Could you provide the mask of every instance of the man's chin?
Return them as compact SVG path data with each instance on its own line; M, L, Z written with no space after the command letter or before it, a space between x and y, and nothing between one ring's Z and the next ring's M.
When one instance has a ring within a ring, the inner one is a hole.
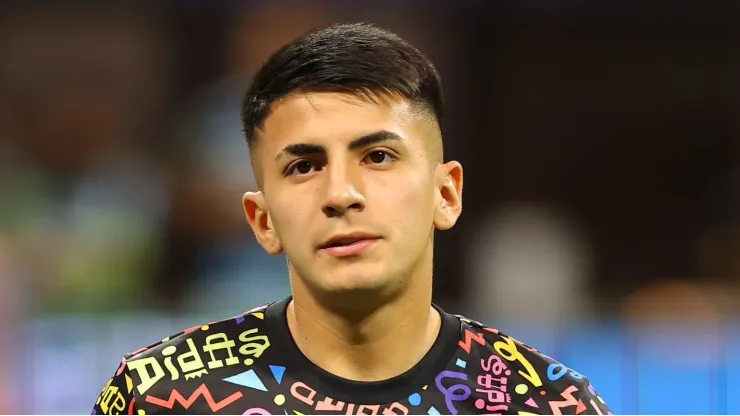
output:
M390 279L382 277L365 275L355 275L329 279L318 286L318 291L322 293L321 297L329 303L339 306L341 305L350 308L358 307L363 308L380 304L391 298L398 289Z
M364 277L353 277L345 278L339 281L327 282L322 288L325 292L338 295L355 297L372 296L381 294L388 290L388 282L385 282L381 279L362 276Z

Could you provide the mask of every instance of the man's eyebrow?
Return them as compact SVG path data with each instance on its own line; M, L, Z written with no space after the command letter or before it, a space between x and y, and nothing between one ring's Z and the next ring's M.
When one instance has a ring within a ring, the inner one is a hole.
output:
M326 149L322 146L313 144L303 143L298 143L294 144L291 144L287 146L279 152L275 159L276 161L285 156L290 155L298 157L317 154L322 153L326 154Z
M402 140L402 137L395 133L388 131L384 130L380 130L363 136L356 139L349 143L348 148L350 150L355 150L359 148L365 147L381 142L391 140L398 141Z
M364 135L352 141L348 144L348 149L353 150L389 140L399 141L403 138L395 133L384 130L374 132ZM325 154L326 150L323 146L309 143L296 143L287 146L279 152L275 159L277 160L284 156L289 155L297 157L320 154Z

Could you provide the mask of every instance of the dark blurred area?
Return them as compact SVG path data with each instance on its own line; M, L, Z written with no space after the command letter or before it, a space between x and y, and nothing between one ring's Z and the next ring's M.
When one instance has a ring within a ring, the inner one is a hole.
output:
M740 121L740 3L531 1L280 1L0 1L0 332L0 413L85 413L123 354L201 321L225 318L290 293L284 258L267 256L254 240L241 210L241 194L256 189L239 120L239 103L252 75L273 51L305 30L331 22L365 20L392 29L424 51L436 64L445 81L448 117L444 121L446 159L459 159L465 168L464 215L454 230L438 235L434 301L451 312L467 314L510 333L588 375L616 413L740 413L740 293Z

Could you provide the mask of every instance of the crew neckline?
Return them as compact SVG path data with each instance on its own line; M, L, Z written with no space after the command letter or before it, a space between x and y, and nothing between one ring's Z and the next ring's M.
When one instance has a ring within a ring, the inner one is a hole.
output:
M441 319L440 330L431 348L418 363L404 373L386 380L367 382L347 379L333 374L316 365L302 353L296 344L289 329L287 321L287 308L293 297L288 298L268 305L264 316L271 345L279 350L287 365L293 367L293 372L300 381L317 383L313 387L336 400L361 404L383 404L401 400L418 391L423 384L433 380L435 375L445 368L454 355L462 328L461 321L455 316L445 312L435 304L431 305L439 312Z

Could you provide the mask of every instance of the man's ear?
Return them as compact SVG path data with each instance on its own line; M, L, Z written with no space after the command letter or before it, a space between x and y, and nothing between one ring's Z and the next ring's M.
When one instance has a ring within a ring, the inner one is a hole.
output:
M252 229L259 244L271 255L279 254L282 250L282 246L279 238L274 229L263 194L260 192L246 192L243 197L243 205L247 221Z
M435 176L436 193L435 200L434 227L440 230L447 230L453 227L461 214L462 208L463 172L461 164L456 161L451 161L446 163L437 165Z

